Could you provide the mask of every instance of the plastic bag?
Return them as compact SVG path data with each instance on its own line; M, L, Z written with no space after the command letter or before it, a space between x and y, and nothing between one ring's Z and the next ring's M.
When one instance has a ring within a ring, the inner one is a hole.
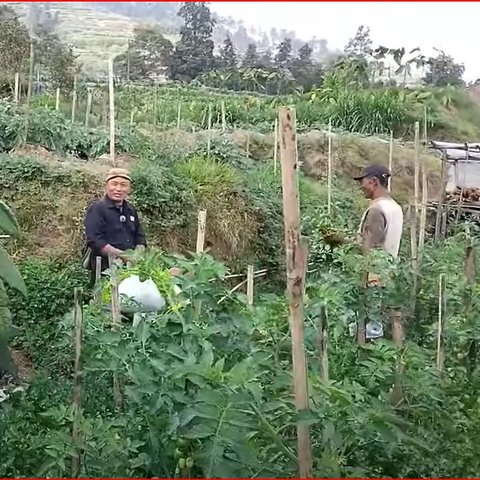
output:
M148 279L142 283L137 275L134 275L125 279L120 283L118 288L121 299L126 297L127 302L121 300L121 311L126 312L141 313L154 312L162 310L166 304L165 300L158 290L158 289L153 280Z

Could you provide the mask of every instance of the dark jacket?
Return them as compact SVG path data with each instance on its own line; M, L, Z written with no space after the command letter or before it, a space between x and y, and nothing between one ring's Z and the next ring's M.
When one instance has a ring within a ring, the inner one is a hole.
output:
M102 248L109 244L116 248L124 251L134 249L139 245L147 246L144 231L140 223L136 210L132 204L125 200L121 206L117 206L110 198L106 196L95 202L87 209L84 221L85 233L87 246L92 250L89 265L93 271L95 268L95 260L96 256L102 256L102 271L108 268L108 257L101 253Z

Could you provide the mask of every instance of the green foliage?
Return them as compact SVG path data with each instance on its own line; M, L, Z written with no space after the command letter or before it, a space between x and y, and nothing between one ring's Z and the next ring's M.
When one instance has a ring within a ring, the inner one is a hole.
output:
M464 86L465 83L462 78L465 70L464 64L457 64L453 58L442 51L440 51L436 57L431 57L426 61L427 71L424 78L424 82L428 85L432 85L438 87L444 87L449 85L454 86Z

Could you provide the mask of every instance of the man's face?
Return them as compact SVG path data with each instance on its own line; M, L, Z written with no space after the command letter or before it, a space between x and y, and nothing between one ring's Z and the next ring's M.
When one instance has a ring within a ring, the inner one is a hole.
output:
M372 177L366 177L360 180L360 187L364 195L367 199L372 199L374 195L375 190L377 187L377 179L376 179Z
M120 177L116 177L108 181L106 185L106 193L109 198L115 202L121 202L125 200L129 194L131 190L131 184L129 180Z

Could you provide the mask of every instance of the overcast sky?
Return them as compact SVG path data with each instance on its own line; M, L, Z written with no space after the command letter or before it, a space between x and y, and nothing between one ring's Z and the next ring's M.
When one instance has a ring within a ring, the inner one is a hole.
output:
M245 21L245 24L260 27L268 31L273 27L294 30L299 38L308 38L314 36L327 39L330 48L342 48L355 33L358 26L363 25L370 27L373 46L382 45L393 48L404 47L408 49L418 47L427 55L433 54L432 47L440 48L466 66L464 80L469 81L480 78L480 47L475 39L480 17L480 2L390 2L386 3L368 2L231 2L211 2L211 9L221 15Z

